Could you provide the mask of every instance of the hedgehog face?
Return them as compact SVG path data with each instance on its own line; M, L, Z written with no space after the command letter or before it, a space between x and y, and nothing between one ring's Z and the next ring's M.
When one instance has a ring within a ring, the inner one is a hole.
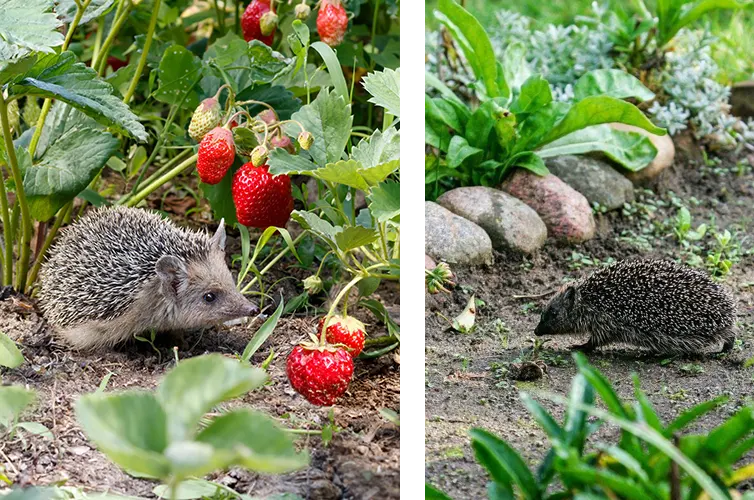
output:
M573 333L575 329L575 325L572 319L577 316L574 313L578 300L578 292L573 286L569 286L553 298L543 311L541 316L540 321L535 330L535 335L539 336L544 335L556 335Z

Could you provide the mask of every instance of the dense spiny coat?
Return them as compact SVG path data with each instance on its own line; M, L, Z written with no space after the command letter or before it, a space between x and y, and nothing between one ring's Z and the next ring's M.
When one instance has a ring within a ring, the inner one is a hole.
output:
M722 341L724 351L730 350L734 342L735 305L732 297L725 289L711 280L704 272L662 260L635 260L619 262L594 272L591 276L568 286L552 299L542 314L540 322L535 331L535 335L572 334L591 334L588 342L573 348L586 351L612 343L625 343L664 353L697 353Z
M75 224L65 229L42 269L39 296L42 312L60 336L75 348L88 349L114 345L148 331L181 331L205 327L235 318L254 315L259 309L239 293L225 261L225 231L222 221L215 235L211 237L205 233L182 229L155 213L137 209L120 207L95 210Z

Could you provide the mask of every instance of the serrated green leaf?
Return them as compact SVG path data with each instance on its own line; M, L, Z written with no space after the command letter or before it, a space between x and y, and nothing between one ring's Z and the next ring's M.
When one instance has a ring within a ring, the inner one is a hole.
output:
M292 114L300 109L302 102L289 90L279 85L255 85L255 86L239 93L236 101L255 100L263 102L273 107L281 120L287 120L291 118ZM245 107L253 117L264 108L260 105L250 105ZM297 133L292 137L297 137Z
M315 214L310 212L296 210L292 213L291 217L302 226L303 229L311 231L324 240L332 247L337 247L337 243L335 241L335 237L337 230L328 222L322 219Z
M42 157L49 146L54 143L64 134L74 128L86 128L96 130L105 130L104 126L100 124L93 118L87 115L81 111L64 102L56 101L51 107L42 130L35 154L36 159Z
M270 153L268 157L269 173L274 175L285 174L289 175L298 174L308 174L320 168L302 155L293 155L283 148L275 148Z
M47 427L42 424L35 422L18 422L17 427L21 428L32 434L37 435L45 439L50 440L54 439L53 433Z
M345 147L349 140L353 121L350 104L334 91L322 90L311 104L304 106L298 111L292 115L292 119L301 123L307 131L314 135L314 143L308 152L316 164L323 168L327 164L341 160ZM288 124L285 129L287 134L296 137L300 130L296 124Z
M8 90L11 96L29 95L50 98L65 102L80 110L100 123L113 129L118 132L143 142L148 138L146 131L127 105L112 93L112 86L97 76L96 72L82 63L76 61L76 57L70 50L59 54L46 55L40 58L30 71L17 77L9 83Z
M0 55L0 72L6 70L7 64L18 60L35 51L49 53L53 52L53 47L58 47L64 43L64 36L58 31L61 24L53 10L53 2L49 0L0 0Z
M83 16L79 21L79 27L93 19L95 19L108 12L114 4L114 0L90 0L89 5L84 12ZM65 23L70 24L76 15L77 11L77 3L73 0L56 0L56 12L59 18Z
M185 360L167 374L156 391L156 397L163 407L171 409L168 418L168 433L172 441L186 440L193 436L200 418L217 404L228 399L238 397L264 384L268 377L263 370L243 365L232 359L227 358L219 354L212 354Z
M229 412L218 417L197 436L197 441L211 445L214 449L233 454L233 459L226 465L239 464L246 468L262 473L279 474L293 471L306 466L310 460L306 452L298 453L290 436L266 415L246 409Z
M337 246L344 252L363 246L367 245L375 241L379 238L379 233L372 229L368 229L361 226L352 226L344 228L341 232L336 233L335 238Z
M374 131L370 138L361 140L358 144L352 148L351 154L351 158L361 163L363 167L368 168L376 166L400 158L400 132L392 126L384 132L378 129Z
M248 44L248 54L250 66L251 78L252 82L256 84L261 84L270 83L276 78L280 76L290 65L287 61L281 60L282 56L274 52L269 46L258 40L251 40Z
M370 74L363 78L363 85L366 91L372 96L368 101L384 108L391 114L399 118L400 116L400 67L395 70L387 68L382 71L378 71Z
M153 394L140 391L129 391L116 394L95 393L82 396L75 405L77 421L87 435L108 458L123 468L154 477L165 478L170 474L170 464L163 454L168 445L167 418L163 408Z
M400 183L390 180L380 183L380 184L372 189L367 197L369 209L374 218L380 222L384 222L396 218L400 213Z
M107 132L88 129L72 129L60 137L47 150L39 162L31 167L31 160L26 149L18 152L19 164L23 164L24 187L32 216L39 221L45 221L54 216L60 208L74 198L87 187L118 147L120 141Z
M611 159L631 171L636 172L647 166L656 156L657 150L647 136L638 133L617 130L607 125L598 125L579 130L548 144L536 151L541 158L572 154L580 154L597 151L602 152Z
M0 386L0 426L7 428L17 419L22 412L35 398L35 393L20 386Z
M20 366L24 361L24 356L18 348L13 340L4 333L0 331L0 365L11 369Z
M156 100L173 105L179 105L184 109L194 110L199 105L199 94L196 86L201 76L203 67L201 61L192 53L184 47L174 44L166 49L161 60L159 71L159 88L153 93Z

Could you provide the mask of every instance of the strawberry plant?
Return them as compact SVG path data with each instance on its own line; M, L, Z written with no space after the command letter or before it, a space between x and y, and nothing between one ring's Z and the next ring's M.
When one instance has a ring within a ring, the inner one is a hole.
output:
M631 171L641 170L656 156L656 149L647 138L637 133L613 130L606 123L619 122L637 126L654 134L665 135L665 130L655 126L636 106L623 99L632 98L641 101L653 99L654 94L631 75L619 70L595 70L584 75L575 83L575 101L570 103L555 100L549 83L540 75L532 75L525 58L524 47L520 44L509 44L502 61L491 64L495 59L490 39L477 20L453 0L440 0L436 15L456 40L478 81L473 86L477 103L467 104L434 75L427 73L427 83L434 93L425 96L425 141L434 150L426 159L427 198L434 199L450 187L461 185L496 186L513 168L523 168L540 175L548 174L543 158L566 154L581 154L596 151L601 152Z

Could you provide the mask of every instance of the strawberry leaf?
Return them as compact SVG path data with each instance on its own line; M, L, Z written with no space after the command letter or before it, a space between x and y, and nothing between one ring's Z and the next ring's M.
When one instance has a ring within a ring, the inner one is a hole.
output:
M394 70L385 68L385 70L372 73L363 78L363 86L371 96L373 96L368 101L384 108L391 114L399 118L400 116L400 68Z
M0 0L0 55L0 75L4 72L9 63L17 61L34 52L40 52L53 53L53 47L63 45L64 37L58 30L62 24L52 10L53 4L51 0Z

